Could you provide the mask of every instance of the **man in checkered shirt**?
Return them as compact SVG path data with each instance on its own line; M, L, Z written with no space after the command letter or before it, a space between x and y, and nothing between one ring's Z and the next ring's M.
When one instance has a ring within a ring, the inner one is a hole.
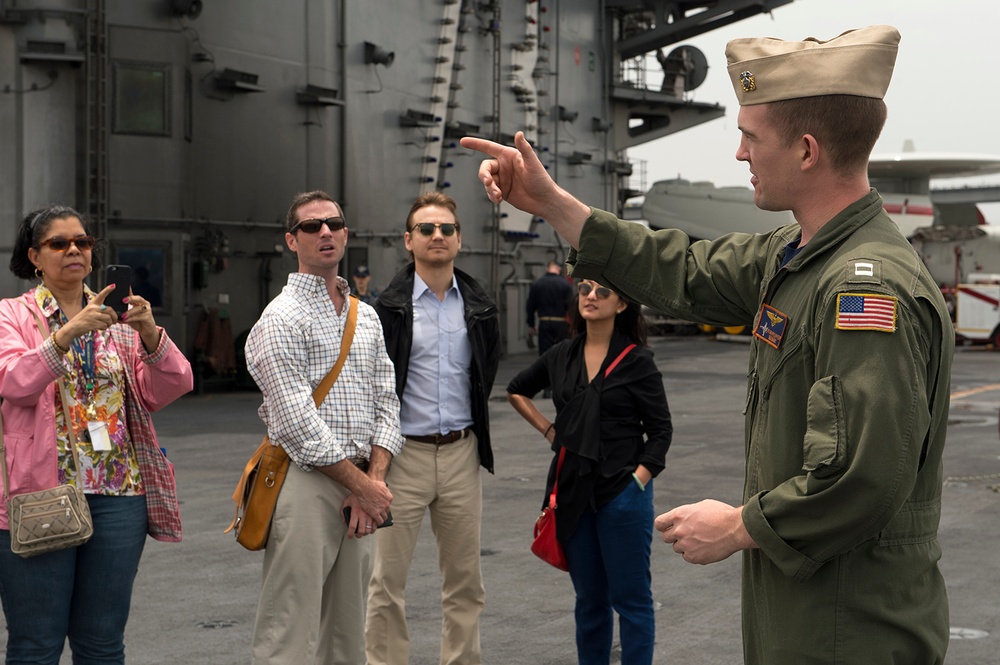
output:
M298 272L290 274L282 292L269 304L249 334L246 345L247 368L264 395L259 412L272 443L284 447L292 462L276 506L264 559L262 585L253 638L254 664L363 663L365 595L372 568L375 528L387 519L392 496L384 480L391 460L402 448L394 370L386 351L379 318L369 305L348 298L349 285L337 272L349 237L342 209L328 194L316 191L297 195L287 213L285 241L298 260ZM320 408L316 408L311 394L338 359L350 307L358 307L356 328L346 363Z

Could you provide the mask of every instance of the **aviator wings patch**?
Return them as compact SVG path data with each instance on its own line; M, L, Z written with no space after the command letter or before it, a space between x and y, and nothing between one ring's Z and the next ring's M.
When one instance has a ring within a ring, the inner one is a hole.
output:
M761 310L754 331L753 335L766 343L776 349L779 347L784 336L788 321L788 316L767 304L762 304Z

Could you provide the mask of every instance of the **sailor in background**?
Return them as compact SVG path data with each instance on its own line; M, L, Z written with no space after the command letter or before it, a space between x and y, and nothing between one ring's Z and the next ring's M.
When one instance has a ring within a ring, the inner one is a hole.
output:
M352 276L353 285L351 288L351 293L356 296L363 302L373 306L379 295L379 291L370 287L371 277L370 269L365 265L359 265L354 270Z
M562 266L553 260L548 262L545 273L531 284L526 302L526 320L529 336L538 335L538 355L542 355L556 343L569 337L569 324L567 316L574 294L569 282L562 274ZM547 398L551 396L551 389L545 388L543 396ZM537 314L537 326L535 320Z

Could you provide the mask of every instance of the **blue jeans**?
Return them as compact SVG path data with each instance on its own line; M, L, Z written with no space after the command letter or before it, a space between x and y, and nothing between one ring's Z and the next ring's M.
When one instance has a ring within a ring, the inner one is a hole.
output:
M146 496L86 495L94 523L94 533L88 542L80 546L24 559L10 551L10 531L0 529L0 598L7 623L7 665L57 665L68 636L75 665L124 663L124 632L129 613L133 585L147 534Z
M651 587L650 556L653 526L652 481L643 492L633 482L610 502L599 508L596 514L587 512L581 517L576 532L564 546L576 595L575 617L578 658L579 665L605 665L609 664L613 633L613 611L618 613L623 665L649 665L653 659L655 624Z

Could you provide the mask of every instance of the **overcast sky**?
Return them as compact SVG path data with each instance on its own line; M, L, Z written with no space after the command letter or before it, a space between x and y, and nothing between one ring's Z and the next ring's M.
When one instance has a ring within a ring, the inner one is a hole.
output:
M630 159L647 161L647 186L658 180L679 177L691 180L709 180L718 185L749 185L748 167L734 158L739 139L736 119L739 108L726 71L725 45L731 38L757 36L799 40L811 36L825 41L847 30L873 24L889 24L900 30L901 40L893 77L885 100L890 113L887 122L874 153L899 153L905 140L912 139L918 152L1000 154L1000 3L996 0L951 0L947 3L924 0L797 0L768 14L747 19L687 41L704 52L710 66L706 82L690 94L695 101L723 104L727 116L629 150ZM1000 203L981 206L991 223L1000 223ZM1000 184L1000 175L979 180Z

